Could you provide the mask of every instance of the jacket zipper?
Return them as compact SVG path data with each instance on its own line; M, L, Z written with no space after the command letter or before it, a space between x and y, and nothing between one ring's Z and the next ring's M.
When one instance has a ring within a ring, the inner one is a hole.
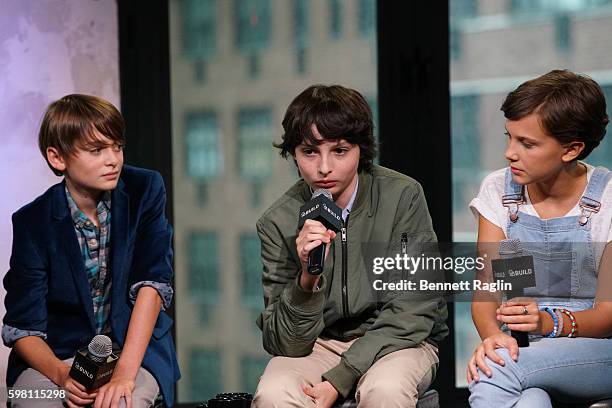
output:
M341 247L342 251L342 299L343 317L348 319L349 315L348 293L347 270L347 256L348 258L347 249L347 232L348 220L349 216L348 215L341 230L341 237L342 243Z

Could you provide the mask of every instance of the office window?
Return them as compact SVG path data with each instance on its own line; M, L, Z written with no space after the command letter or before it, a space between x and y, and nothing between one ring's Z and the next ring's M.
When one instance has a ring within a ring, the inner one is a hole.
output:
M216 51L216 38L215 34L216 28L216 0L182 0L181 15L183 21L182 25L183 33L183 37L182 35L184 55L191 59L206 59L212 57Z
M271 34L271 9L269 0L237 0L237 6L235 10L236 38L238 49L244 53L249 54L253 54L261 51L269 46Z
M329 24L329 32L332 39L337 39L341 36L342 28L342 17L343 9L341 0L328 0Z
M358 25L359 33L363 36L369 37L374 30L376 25L376 0L358 0Z
M217 234L213 232L194 232L190 234L188 242L188 254L189 264L188 268L189 280L189 293L192 303L197 305L200 323L205 324L209 323L212 311L214 307L218 302L219 296L219 242Z
M479 147L480 135L478 123L479 113L479 95L467 95L465 96L454 96L451 100L451 129L453 150L452 155L453 197L453 211L461 212L469 201L480 181L475 179L474 175L478 173L480 166L480 156Z
M475 16L477 13L477 0L450 0L449 3L449 11L451 18L462 18Z
M308 12L309 0L293 0L293 29L294 43L296 54L296 69L299 74L304 74L306 71L306 65L308 42L309 29L308 28Z
M215 396L222 388L221 365L222 367L221 356L218 349L204 349L196 348L191 350L190 354L189 363L190 399L193 401L205 401Z
M571 35L572 23L570 17L567 13L561 13L556 15L554 19L555 35L555 45L557 50L561 52L568 52L571 48Z
M204 82L206 77L206 67L204 61L209 60L216 54L216 16L217 0L182 0L181 5L181 12L183 35L182 34L183 51L184 55L189 59L194 61L194 67L195 77L197 82Z
M238 152L239 156L238 161L240 176L256 185L260 184L268 177L272 174L274 153L272 146L274 139L274 134L272 126L272 116L271 109L267 108L243 108L238 113Z
M377 75L375 9L369 8L370 26L361 34L358 26L359 0L214 0L208 10L216 9L214 42L215 52L207 59L192 59L183 48L189 32L184 0L169 0L172 113L172 157L174 225L176 238L175 276L176 284L176 345L183 376L177 387L177 403L187 404L204 400L191 393L191 377L200 373L190 370L192 349L214 350L223 356L216 390L205 397L224 391L252 390L261 367L250 369L255 363L243 366L244 356L267 358L255 320L263 308L260 250L253 224L266 208L281 196L299 177L292 159L284 160L272 144L280 141L283 132L281 124L287 105L307 86L314 83L343 84L369 97L374 109L377 93ZM215 239L200 239L200 243L190 243L192 232L205 234L214 232ZM315 38L314 28L322 30ZM377 0L370 0L370 7L375 6Z
M187 176L197 184L198 188L198 204L205 205L207 201L207 183L214 179L220 174L223 164L219 143L219 130L217 117L215 113L210 112L191 113L187 115L185 123L185 151L186 161L185 161Z
M477 194L480 184L486 175L507 165L504 155L507 139L503 134L505 120L500 108L507 94L523 82L554 69L563 68L587 74L600 83L609 95L612 84L612 44L609 40L609 29L612 25L612 0L508 0L506 10L500 2L497 7L485 2L488 7L472 9L474 14L469 16L469 24L452 24L461 20L461 8L454 0L450 2L450 31L457 30L455 41L451 36L451 46L457 46L459 37L464 51L477 58L450 59L452 107L453 215L453 235L456 242L469 242L477 239L477 222L468 207L470 200ZM456 386L465 388L465 367L476 345L480 341L470 317L470 306L468 302L455 303L455 316ZM608 139L603 142L586 160L588 164L608 166L612 165L612 149Z
M587 157L585 161L593 165L606 167L612 171L612 125L607 125L607 133L600 145L593 150L591 154ZM612 84L609 84L602 87L606 100L606 104L608 117L612 120Z
M261 278L263 265L261 261L260 241L256 233L241 234L239 246L240 250L240 270L242 275L241 284L242 284L241 297L242 302L245 307L257 313L263 309L263 294Z
M244 356L241 360L242 380L243 392L254 393L256 389L259 379L263 372L270 358L271 357L251 356Z
M510 5L511 11L517 13L549 12L564 11L574 12L603 6L612 3L612 0L511 0Z
M260 58L259 53L269 47L271 34L271 9L269 0L236 0L235 17L236 45L238 49L247 56L248 73L249 77L253 79L259 77L261 70Z

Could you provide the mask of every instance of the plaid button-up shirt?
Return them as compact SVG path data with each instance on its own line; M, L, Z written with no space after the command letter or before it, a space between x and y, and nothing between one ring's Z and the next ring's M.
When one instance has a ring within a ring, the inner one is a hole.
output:
M97 206L98 227L80 210L66 187L66 194L70 211L74 224L85 267L86 272L90 287L93 305L95 326L97 334L110 332L109 322L110 306L110 296L112 283L108 265L110 257L111 200L111 192L105 192Z

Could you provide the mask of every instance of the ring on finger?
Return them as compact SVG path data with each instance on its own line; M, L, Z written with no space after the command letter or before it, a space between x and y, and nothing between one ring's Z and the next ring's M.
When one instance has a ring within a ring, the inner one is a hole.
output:
M529 312L526 306L523 306L523 315L528 315L529 313Z

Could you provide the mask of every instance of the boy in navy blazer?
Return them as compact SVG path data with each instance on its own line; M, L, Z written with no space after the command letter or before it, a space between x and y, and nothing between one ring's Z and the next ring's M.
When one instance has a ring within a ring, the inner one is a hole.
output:
M111 103L96 97L76 94L66 96L50 105L43 119L39 135L39 147L51 170L65 179L13 214L13 244L9 270L4 279L6 312L2 333L4 343L12 349L8 363L7 385L16 389L50 389L60 387L67 391L66 403L70 408L92 405L96 408L124 406L144 407L151 406L158 393L162 393L168 407L173 405L174 384L180 376L170 329L172 321L164 311L170 304L172 297L172 230L165 216L165 191L162 177L156 172L123 165L124 127L123 117ZM96 334L106 334L123 349L110 382L95 391L89 391L69 377L71 359L79 348L86 346ZM62 407L62 400L31 400L13 400L12 407Z

